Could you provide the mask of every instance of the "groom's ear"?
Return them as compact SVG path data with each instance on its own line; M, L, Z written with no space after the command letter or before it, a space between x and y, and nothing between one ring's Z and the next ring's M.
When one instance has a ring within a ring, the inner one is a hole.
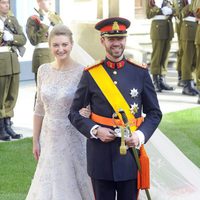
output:
M100 40L101 44L104 45L105 38L103 37L101 37Z

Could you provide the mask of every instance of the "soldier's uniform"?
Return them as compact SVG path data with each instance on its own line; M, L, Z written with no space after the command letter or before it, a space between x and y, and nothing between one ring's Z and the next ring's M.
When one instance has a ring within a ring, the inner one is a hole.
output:
M181 44L183 52L182 57L182 66L181 64L182 80L184 81L184 85L182 93L186 95L197 95L198 93L195 87L194 88L194 83L193 79L192 74L196 66L196 48L194 43L197 26L196 18L195 17L192 12L193 0L190 1L192 2L187 1L187 3L181 11L183 20L182 22L180 36Z
M35 80L37 84L37 71L40 65L47 63L52 62L54 59L49 49L48 42L48 37L49 31L52 27L53 26L62 22L61 18L54 12L50 11L48 13L49 24L45 24L43 23L44 19L44 14L42 10L39 10L37 14L32 16L28 18L26 26L26 32L29 40L31 44L35 47L32 59L32 72L35 73Z
M174 35L173 25L171 19L173 15L173 11L170 4L169 6L165 0L158 2L162 2L159 6L156 1L148 0L146 6L146 14L148 19L152 19L150 34L150 35L152 42L152 49L151 64L150 69L153 76L154 85L157 92L161 92L163 90L173 90L173 88L166 84L165 80L165 76L167 71L168 61L168 56L170 49L171 45L171 41Z
M178 40L178 44L177 59L177 65L178 79L178 83L177 85L181 87L185 86L184 85L181 77L181 66L182 52L183 54L181 43L180 37L180 33L182 21L182 17L181 10L183 9L184 5L184 0L173 0L175 11L175 15L174 13L175 19L175 26Z
M196 58L197 56L196 63L196 83L199 94L199 95L197 103L200 104L200 1L198 0L194 0L193 7L193 11L197 19L198 23L195 39L196 51Z
M3 29L0 34L0 140L9 140L11 135L12 139L13 138L17 139L21 137L21 135L17 134L12 130L10 118L13 117L14 113L13 111L15 107L18 95L19 83L19 79L20 67L18 59L18 53L24 53L23 45L26 43L26 38L24 34L20 25L15 17L10 15L5 16L0 16L0 21L4 25ZM7 38L11 36L12 40Z
M95 196L97 200L106 200L115 199L115 190L118 194L117 200L133 199L136 200L137 188L135 184L137 181L137 166L130 148L128 149L127 154L122 156L119 151L120 145L120 138L115 138L112 142L104 143L99 139L91 138L90 130L97 125L115 130L113 126L108 124L108 121L112 121L114 110L94 80L90 73L91 69L102 67L106 71L125 99L130 106L130 108L135 106L136 109L135 116L137 118L141 117L142 109L145 114L146 112L146 117L143 123L138 129L144 133L145 137L145 143L150 138L160 121L162 116L152 81L147 68L145 68L125 58L118 62L113 62L107 58L91 67L86 68L79 83L70 111L69 118L73 125L84 135L88 138L87 143L87 155L88 173L92 180ZM101 21L95 26L97 30L100 30L102 37L123 37L125 33L125 29L129 26L128 20L116 17L117 18L109 18ZM79 113L79 109L90 103L92 115L91 119L81 117ZM114 95L112 101L116 101ZM135 94L134 94L130 91L135 91ZM103 82L107 80L102 80Z

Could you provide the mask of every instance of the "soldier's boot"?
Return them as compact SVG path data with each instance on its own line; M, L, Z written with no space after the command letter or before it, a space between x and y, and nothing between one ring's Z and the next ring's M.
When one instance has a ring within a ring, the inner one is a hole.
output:
M159 75L153 75L153 81L154 87L156 92L162 92L161 85L160 87L160 82Z
M181 71L178 71L178 81L177 85L180 87L184 87L184 81L182 79Z
M185 80L185 82L184 80L185 84L183 88L182 94L191 96L195 96L199 94L198 90L196 89L194 85L194 81L192 80Z
M166 83L166 79L165 76L161 75L160 74L159 80L160 78L160 86L162 90L170 90L168 91L173 90L175 89L171 86L170 86Z
M10 139L10 137L5 130L4 119L0 119L0 140L9 141Z
M5 129L7 133L7 134L11 136L11 138L15 139L19 139L23 137L22 136L21 134L14 133L16 132L11 128L11 123L12 125L10 118L11 117L6 117L8 118L4 118Z

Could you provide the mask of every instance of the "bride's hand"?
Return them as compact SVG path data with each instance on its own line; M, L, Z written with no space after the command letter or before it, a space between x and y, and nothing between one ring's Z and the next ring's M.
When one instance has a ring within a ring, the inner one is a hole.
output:
M34 142L33 145L33 151L32 149L35 160L39 161L38 160L40 155L40 146L39 142Z
M84 117L87 118L89 118L91 114L91 110L89 104L86 108L82 108L79 110L79 114Z

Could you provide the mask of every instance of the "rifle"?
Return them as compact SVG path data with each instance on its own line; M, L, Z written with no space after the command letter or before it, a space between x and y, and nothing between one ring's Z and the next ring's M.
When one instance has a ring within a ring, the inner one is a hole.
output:
M41 12L35 8L34 9L39 15L40 20L43 21L44 20L44 16L42 12ZM50 25L55 26L55 23L51 20L49 16L48 17L50 21Z
M162 7L167 6L171 8L173 8L173 2L169 0L164 0L162 6Z
M184 6L188 5L189 4L188 0L183 0L184 4Z
M119 113L121 114L122 118L123 121L126 128L127 129L128 129L130 137L131 135L131 131L129 123L125 112L123 111L125 110L119 109ZM141 167L139 157L136 149L135 148L135 147L130 148L132 149L133 154L136 161L137 167L139 171L140 173L141 171ZM148 200L151 200L151 197L148 189L145 189L145 192ZM122 139L124 139L123 137Z
M190 16L194 16L194 14L192 10L192 3L189 3L188 0L183 0L184 6L188 6L188 15Z
M149 6L150 7L154 7L155 5L155 0L148 0Z

